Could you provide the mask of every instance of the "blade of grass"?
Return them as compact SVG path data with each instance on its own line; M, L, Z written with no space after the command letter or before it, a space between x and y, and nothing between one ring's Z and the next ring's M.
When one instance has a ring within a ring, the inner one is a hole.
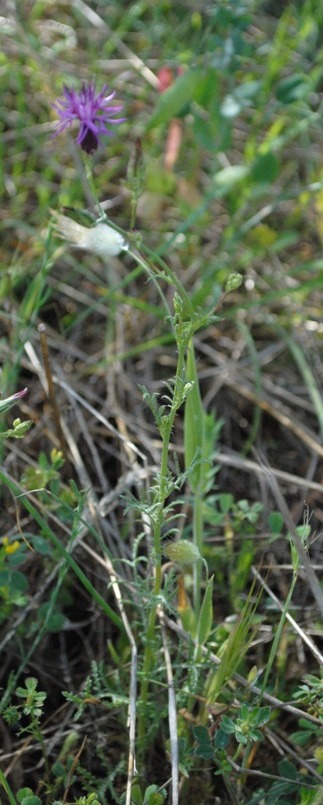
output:
M107 617L117 626L123 630L123 624L121 619L112 609L93 586L90 581L74 559L65 549L59 540L27 496L27 493L21 488L4 473L0 470L0 480L11 492L15 498L19 498L21 503L41 528L43 533L55 547L73 571L92 598L100 606Z
M281 335L287 344L300 371L308 390L309 395L312 400L313 406L318 420L321 436L323 436L323 409L322 394L318 388L312 371L310 367L303 351L299 345L289 334L284 331L281 331Z
M17 805L17 803L12 791L6 779L4 774L0 768L0 782L8 797L9 801L9 805Z

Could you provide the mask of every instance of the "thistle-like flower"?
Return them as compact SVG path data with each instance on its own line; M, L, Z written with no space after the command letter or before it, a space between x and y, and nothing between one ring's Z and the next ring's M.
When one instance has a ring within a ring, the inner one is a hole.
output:
M77 91L64 86L62 98L58 98L52 105L60 118L53 136L58 135L72 124L75 120L79 122L80 126L76 141L85 152L90 154L96 150L101 141L101 135L107 135L111 137L112 133L107 126L123 122L126 118L113 118L123 109L122 105L114 106L108 104L115 96L115 91L106 96L107 88L105 84L101 92L96 93L94 82L87 84L83 82L81 90Z
M54 219L53 217L54 230L59 237L66 241L72 246L95 254L104 260L109 256L117 256L120 252L128 249L128 245L121 234L117 232L108 225L104 223L100 222L93 226L89 227L81 225L75 220L53 210Z

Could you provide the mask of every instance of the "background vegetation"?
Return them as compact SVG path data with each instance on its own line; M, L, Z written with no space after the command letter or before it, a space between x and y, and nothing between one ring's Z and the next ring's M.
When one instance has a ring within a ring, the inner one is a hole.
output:
M0 212L1 394L3 401L27 386L28 394L2 407L0 597L1 703L0 800L11 805L57 803L158 805L163 802L304 805L323 802L322 701L322 480L323 432L322 379L323 187L322 132L323 10L319 0L278 3L255 0L199 3L99 0L67 2L4 0L1 10ZM73 132L52 138L58 116L52 106L65 85L78 88L95 77L98 91L106 83L124 107L125 120L91 159L95 189L110 223L124 232L131 250L105 260L62 243L52 230L52 211L95 210L91 187ZM185 376L178 371L181 354L186 363ZM242 285L230 280L240 272Z

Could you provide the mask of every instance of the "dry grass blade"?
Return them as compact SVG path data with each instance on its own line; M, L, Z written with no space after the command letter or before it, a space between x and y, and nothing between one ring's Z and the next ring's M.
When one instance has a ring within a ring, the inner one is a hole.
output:
M321 667L323 664L323 656L314 642L299 625L288 611L286 614L286 618L293 628L300 636L311 652ZM256 568L252 567L253 576L258 580L263 588L268 594L273 602L277 605L281 612L283 611L283 605Z
M179 763L178 740L177 715L177 708L172 665L169 649L163 611L160 606L158 609L158 615L161 626L162 637L166 668L168 691L168 715L170 739L171 757L171 767L172 771L171 784L172 794L171 805L178 805L179 799Z
M242 456L231 453L225 453L219 451L216 455L216 460L220 465L239 468L244 472L249 472L267 478L267 469L261 464L246 458ZM292 487L294 486L299 488L311 490L323 494L323 484L301 477L289 472L272 467L271 472L274 477Z
M233 380L231 380L229 385L246 399L258 406L261 410L269 415L283 426L292 432L298 438L315 454L321 458L323 457L323 447L318 441L316 436L307 430L298 422L286 412L279 410L269 401L258 397L251 389L244 385Z
M314 598L320 612L323 618L323 595L318 578L312 567L311 562L305 549L297 533L288 507L280 490L276 479L271 472L270 468L264 460L263 462L265 469L266 467L268 480L278 507L284 519L287 528L301 560Z
M73 0L73 5L80 11L93 27L105 28L114 43L116 48L127 61L138 73L142 75L149 84L155 88L159 85L156 76L136 54L111 30L106 21L83 0Z

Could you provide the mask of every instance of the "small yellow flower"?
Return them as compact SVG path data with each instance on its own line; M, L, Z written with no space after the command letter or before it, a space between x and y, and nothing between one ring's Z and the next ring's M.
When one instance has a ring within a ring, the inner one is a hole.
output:
M58 468L62 466L64 463L64 458L63 453L62 451L55 448L53 448L50 452L50 456L51 464L53 465L57 465Z
M2 543L5 550L5 554L10 555L14 553L19 549L20 545L19 541L15 540L11 543L10 544L9 537L5 536L7 537L4 537Z

